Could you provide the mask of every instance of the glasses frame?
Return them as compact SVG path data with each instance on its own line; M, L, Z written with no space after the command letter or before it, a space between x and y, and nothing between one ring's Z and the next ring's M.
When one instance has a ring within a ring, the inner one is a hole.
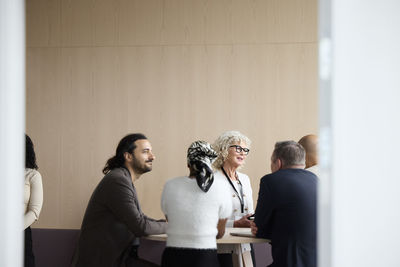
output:
M250 149L241 147L242 146L236 145L233 145L229 146L229 148L233 147L233 149L234 147L237 153L241 153L243 151L245 155L248 155L250 151Z

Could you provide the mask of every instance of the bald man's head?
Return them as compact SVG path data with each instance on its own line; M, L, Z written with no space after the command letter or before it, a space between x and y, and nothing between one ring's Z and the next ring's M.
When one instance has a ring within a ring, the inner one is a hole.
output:
M305 136L300 139L298 143L302 145L304 148L306 152L306 168L308 168L318 164L318 137L315 135L310 134Z

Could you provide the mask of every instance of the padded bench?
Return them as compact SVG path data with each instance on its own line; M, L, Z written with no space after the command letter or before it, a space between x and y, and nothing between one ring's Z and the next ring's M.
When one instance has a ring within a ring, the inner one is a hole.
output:
M36 267L70 267L72 258L78 241L80 230L72 229L54 229L32 228L33 249L34 251ZM139 256L149 261L156 263L160 265L162 253L165 247L165 243L143 239L139 250Z
M78 241L80 230L72 229L54 229L32 228L33 249L35 256L36 266L41 267L70 267L72 257L74 253L76 245ZM165 243L163 242L142 239L140 248L139 249L139 257L160 265L161 261L162 253L165 247ZM269 244L254 244L253 246L256 260L256 266L265 266L272 262L271 252L271 248Z
M71 267L71 261L78 239L80 230L72 229L50 229L32 228L33 252L34 250L35 260L36 266L41 267Z

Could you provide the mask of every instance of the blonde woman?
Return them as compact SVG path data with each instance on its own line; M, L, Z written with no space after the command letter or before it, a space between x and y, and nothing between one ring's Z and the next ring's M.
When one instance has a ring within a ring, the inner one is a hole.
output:
M228 219L226 226L229 227L250 227L250 222L249 217L254 213L252 191L249 177L245 174L239 172L238 170L243 166L250 151L250 146L251 142L249 138L237 131L227 131L218 137L213 146L218 155L213 164L215 171L214 175L215 179L221 180L225 181L227 190L229 190L230 196L229 196L232 202L232 214ZM234 247L230 245L222 245L218 247L218 255L220 266L232 266L232 254ZM250 250L250 245L248 243L245 249Z

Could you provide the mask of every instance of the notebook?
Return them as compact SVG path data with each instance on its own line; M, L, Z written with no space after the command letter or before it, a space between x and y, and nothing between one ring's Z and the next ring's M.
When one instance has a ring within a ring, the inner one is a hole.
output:
M247 230L249 231L238 231L230 232L230 235L234 236L247 237L253 238L255 237L251 232L251 230Z

